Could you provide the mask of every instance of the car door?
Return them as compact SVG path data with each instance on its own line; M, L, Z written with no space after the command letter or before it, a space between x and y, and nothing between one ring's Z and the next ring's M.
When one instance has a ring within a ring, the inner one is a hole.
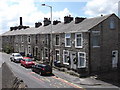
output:
M38 73L41 72L41 66L37 65L37 71Z
M14 54L12 54L11 57L12 60L14 60Z
M37 67L36 66L38 65L34 65L33 67L33 71L37 72Z
M24 65L25 64L25 60L23 60L25 59L21 60L21 64Z

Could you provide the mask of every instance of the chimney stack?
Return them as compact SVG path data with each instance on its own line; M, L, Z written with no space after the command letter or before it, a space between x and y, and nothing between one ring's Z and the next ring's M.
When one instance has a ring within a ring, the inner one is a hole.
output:
M20 17L20 26L22 26L22 17Z
M35 28L37 28L41 26L43 24L40 22L36 22L35 24Z
M80 17L76 17L75 20L75 24L77 24L81 22L85 19L87 18Z
M54 22L53 20L53 25L58 25L56 24L61 23L61 21L55 20Z
M44 22L43 20L44 24L44 26L46 26L50 24L51 24L50 18L48 19L49 18L44 18Z
M70 14L69 16L65 16L64 19L64 24L71 23L69 22L73 21L73 16L72 18Z

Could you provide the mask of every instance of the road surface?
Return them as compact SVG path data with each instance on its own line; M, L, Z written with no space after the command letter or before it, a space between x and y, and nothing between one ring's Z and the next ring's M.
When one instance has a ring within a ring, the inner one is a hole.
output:
M49 76L41 76L31 71L33 70L25 68L18 63L11 62L9 58L10 58L10 55L9 54L1 53L0 51L0 55L2 55L2 57L0 61L1 62L6 62L12 70L16 76L23 80L26 84L27 84L28 88L67 88L65 89L70 88L75 88L73 89L77 88L78 89L79 87L79 90L85 90L84 88L86 88L86 90L104 90L104 89L107 90L119 90L118 87L117 87L106 83L100 82L104 84L102 85L82 85L80 84L82 80L84 81L84 79L80 79L81 78L75 77L73 76L57 70L53 70L53 74L55 75ZM88 78L88 82L90 82L89 80ZM3 74L2 76L4 76Z
M30 88L83 88L80 86L65 80L54 75L50 76L40 76L40 75L33 72L32 71L31 69L28 69L22 66L18 63L11 62L9 58L10 58L10 55L4 53L0 53L2 54L2 61L3 59L6 63L7 61L7 63L12 70L16 76L23 80L28 86ZM55 72L57 75L57 72L54 71L53 73ZM2 76L4 76L3 74Z

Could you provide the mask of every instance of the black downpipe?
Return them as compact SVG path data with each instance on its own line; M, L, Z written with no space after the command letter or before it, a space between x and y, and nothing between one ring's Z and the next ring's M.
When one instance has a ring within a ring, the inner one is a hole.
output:
M49 51L48 59L50 64L50 55L51 57L50 50L50 45L51 47L50 43L51 39L50 41L51 37L50 39L50 34L48 34L48 53Z
M89 70L88 68L88 73L90 76L91 72L91 37L90 33L92 32L89 32L89 59L88 66Z

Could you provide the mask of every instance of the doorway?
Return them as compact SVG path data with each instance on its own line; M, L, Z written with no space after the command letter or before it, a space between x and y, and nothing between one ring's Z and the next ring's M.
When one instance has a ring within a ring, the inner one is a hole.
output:
M77 68L77 66L75 62L74 62L76 58L76 52L70 52L70 56L71 64L71 69L72 69L76 70Z
M113 52L112 50L112 68L117 68L118 66L118 50L114 50Z

